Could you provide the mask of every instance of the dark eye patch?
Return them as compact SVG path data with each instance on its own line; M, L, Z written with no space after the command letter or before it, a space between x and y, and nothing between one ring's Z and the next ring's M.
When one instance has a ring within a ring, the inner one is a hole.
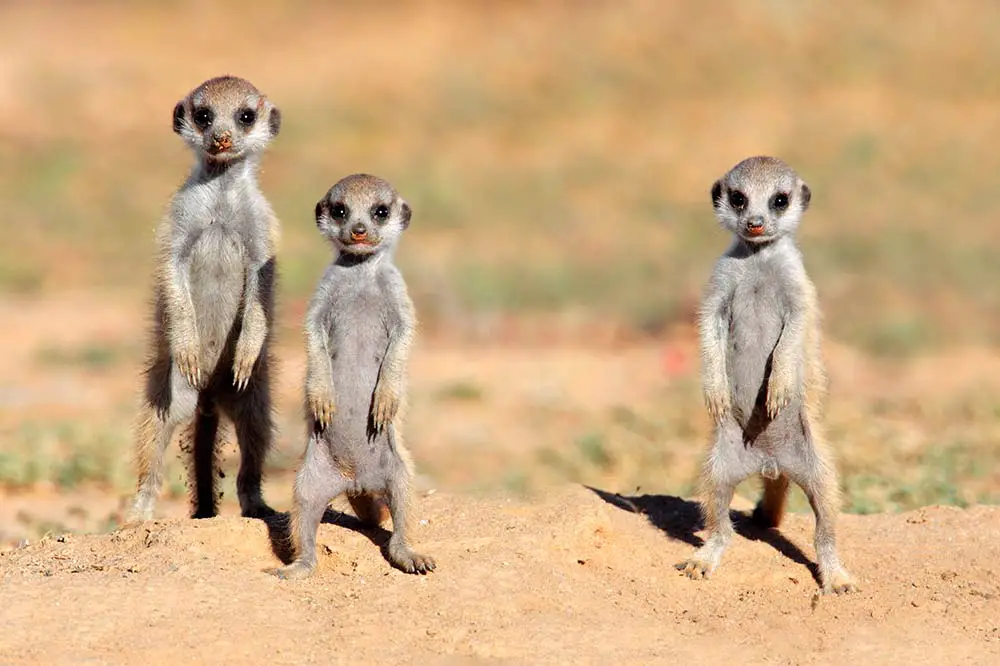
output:
M779 192L773 196L770 202L771 208L777 211L784 211L789 205L788 193Z
M238 112L237 116L237 120L242 127L247 128L252 126L256 120L257 116L256 112L253 109L245 108Z
M372 210L372 216L376 219L380 221L385 221L389 216L390 211L388 206L384 204L377 204Z
M195 124L199 129L204 130L209 127L214 119L214 114L212 110L206 107L199 107L193 110L192 118Z
M348 214L348 207L342 202L336 202L331 206L330 211L331 217L336 220L344 220Z
M747 198L743 193L738 190L730 190L728 197L730 206L736 210L742 210L747 204Z

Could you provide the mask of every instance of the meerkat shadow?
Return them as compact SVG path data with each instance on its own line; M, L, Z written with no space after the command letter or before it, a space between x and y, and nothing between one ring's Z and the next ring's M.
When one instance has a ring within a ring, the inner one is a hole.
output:
M704 528L701 508L698 502L668 495L648 495L628 496L584 486L606 502L622 510L642 515L655 527L672 539L684 542L697 548L705 543L696 533ZM763 541L790 560L807 568L816 582L820 582L818 566L806 556L800 548L785 537L776 529L762 527L753 520L752 514L731 509L730 514L736 534L751 541Z
M259 518L267 526L268 536L273 554L284 564L290 564L295 558L291 537L291 515L287 512L276 512L271 515ZM349 529L363 535L379 548L388 561L387 546L391 533L382 527L373 527L353 516L328 507L325 511L321 523L330 524Z

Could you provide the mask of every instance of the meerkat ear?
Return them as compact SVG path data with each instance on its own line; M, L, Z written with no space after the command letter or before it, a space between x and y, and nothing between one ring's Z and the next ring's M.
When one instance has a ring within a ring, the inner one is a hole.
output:
M324 225L323 221L323 217L326 210L326 200L322 199L316 204L315 209L315 219L317 227L322 229Z
M803 212L808 209L811 199L811 190L805 182L802 182L800 187L801 205L801 209Z
M404 230L409 226L412 214L411 208L407 202L403 201L401 205L400 215L401 217L401 223Z
M276 107L272 107L270 110L268 122L269 127L272 138L277 136L281 127L281 121L282 119L280 110Z
M714 208L718 208L721 200L723 187L721 180L717 180L713 185L711 189L711 195Z
M178 134L181 132L185 118L184 102L180 101L175 106L173 110L173 131Z

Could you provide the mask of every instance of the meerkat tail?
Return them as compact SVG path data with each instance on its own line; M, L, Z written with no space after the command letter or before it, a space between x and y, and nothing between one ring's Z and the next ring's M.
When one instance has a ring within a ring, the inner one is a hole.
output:
M753 513L753 520L759 525L766 528L778 528L784 515L789 484L789 478L783 474L774 479L763 479L764 487L762 496Z
M352 509L359 520L366 524L374 527L383 525L389 518L389 509L383 497L366 493L348 496L348 500Z

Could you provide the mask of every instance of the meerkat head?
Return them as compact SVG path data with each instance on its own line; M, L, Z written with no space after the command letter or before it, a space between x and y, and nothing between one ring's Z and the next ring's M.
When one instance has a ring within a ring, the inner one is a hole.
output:
M774 157L759 156L746 159L735 166L724 176L713 184L711 193L715 214L725 228L749 243L768 243L784 235L794 233L811 200L811 191L805 182L784 162Z
M410 225L411 209L388 181L366 174L355 174L338 181L315 206L316 223L322 234L332 242L340 252L357 255L373 254L384 248L392 248L404 230Z
M211 163L224 164L261 151L280 132L281 112L248 81L234 76L223 76L208 80L197 87L185 98L176 104L173 111L173 130L184 139L196 154Z

